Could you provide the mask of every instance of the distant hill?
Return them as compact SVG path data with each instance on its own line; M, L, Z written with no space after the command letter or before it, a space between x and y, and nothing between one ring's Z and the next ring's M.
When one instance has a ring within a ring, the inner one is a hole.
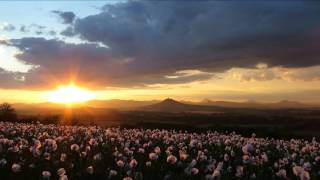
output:
M86 103L87 105L88 106L96 108L102 108L121 109L134 109L140 107L149 105L154 104L160 102L155 100L148 101L144 101L128 100L113 99L111 100L95 100L89 101Z
M200 105L190 104L183 103L170 98L168 98L158 103L146 106L139 108L141 110L150 111L154 111L173 112L214 112L221 111L223 108L215 106Z
M204 100L197 104L201 105L216 106L232 108L247 108L266 109L264 108L270 109L289 108L297 108L297 109L302 108L306 108L319 107L315 105L305 104L300 102L294 101L283 100L278 102L270 103L264 103L252 101L239 102L223 101L212 101L208 99L204 99Z
M232 110L233 111L238 111L242 109L282 109L297 109L314 108L319 109L319 106L311 105L298 102L294 101L289 101L285 100L277 102L271 103L264 103L252 101L239 102L221 101L214 101L206 99L200 102L182 101L178 101L168 98L162 101L153 100L149 101L122 100L118 99L108 100L95 100L89 101L85 103L78 103L71 105L74 109L78 108L89 109L96 111L101 111L110 109L123 110L155 111L170 112L195 112L199 113L204 112L223 112ZM30 113L35 112L52 112L64 110L67 105L63 104L46 102L44 103L34 103L30 104L24 103L20 103L12 104L15 109L20 112Z

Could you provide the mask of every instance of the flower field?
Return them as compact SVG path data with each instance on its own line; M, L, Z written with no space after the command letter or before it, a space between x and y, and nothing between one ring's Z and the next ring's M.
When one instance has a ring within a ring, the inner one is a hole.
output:
M287 140L264 138L257 138L254 133L251 137L244 137L235 133L225 134L212 131L200 133L193 133L176 130L104 128L96 126L67 126L0 122L0 174L1 180L14 179L93 179L97 180L102 179L138 180L142 179L151 180L163 179L168 180L189 180L193 179L202 180L225 179L297 179L305 180L312 179L320 179L320 145L316 139L310 140L295 139Z

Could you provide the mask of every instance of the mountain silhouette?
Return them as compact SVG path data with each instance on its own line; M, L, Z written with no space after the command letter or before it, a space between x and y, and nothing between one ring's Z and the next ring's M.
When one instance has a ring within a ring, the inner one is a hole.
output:
M231 108L248 108L263 109L267 108L268 109L289 108L306 108L315 107L317 106L301 103L302 102L284 100L276 102L265 103L261 102L251 101L253 100L241 102L223 101L214 101L207 99L203 99L199 104L199 105L216 106Z
M208 112L217 111L223 109L220 107L203 105L187 104L175 100L170 98L168 98L158 103L142 107L141 110L154 111L173 112Z

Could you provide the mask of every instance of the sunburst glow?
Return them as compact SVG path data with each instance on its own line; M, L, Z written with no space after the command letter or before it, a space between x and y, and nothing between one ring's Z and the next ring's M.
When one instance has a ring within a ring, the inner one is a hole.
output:
M57 90L53 91L48 94L48 101L58 103L72 103L83 102L91 100L95 97L95 93L91 92L88 90L78 87L73 84L71 84L67 86L60 86Z

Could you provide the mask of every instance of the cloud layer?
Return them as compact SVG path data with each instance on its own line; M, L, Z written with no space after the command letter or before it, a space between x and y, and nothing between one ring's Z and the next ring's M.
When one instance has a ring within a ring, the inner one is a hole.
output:
M76 16L73 12L67 11L67 12L57 10L53 11L52 12L56 14L61 18L62 22L62 23L67 24L72 24Z
M315 5L316 2L244 2L224 2L204 1L196 2L190 1L183 3L176 1L153 2L143 1L129 1L124 3L120 3L104 6L99 14L76 19L74 13L57 11L55 12L63 19L63 23L70 25L61 35L79 37L87 43L73 44L54 39L33 38L11 39L9 45L18 48L21 52L16 58L38 67L24 74L26 87L43 87L47 82L46 78L51 77L59 81L68 81L73 78L81 82L91 84L95 87L118 86L141 86L153 84L183 83L210 79L218 72L223 72L234 67L255 68L258 63L265 63L270 67L299 68L319 65L320 27L320 6ZM255 73L247 74L248 78L260 80L272 79L272 73L266 71L263 77ZM185 70L197 70L197 73L178 73Z

